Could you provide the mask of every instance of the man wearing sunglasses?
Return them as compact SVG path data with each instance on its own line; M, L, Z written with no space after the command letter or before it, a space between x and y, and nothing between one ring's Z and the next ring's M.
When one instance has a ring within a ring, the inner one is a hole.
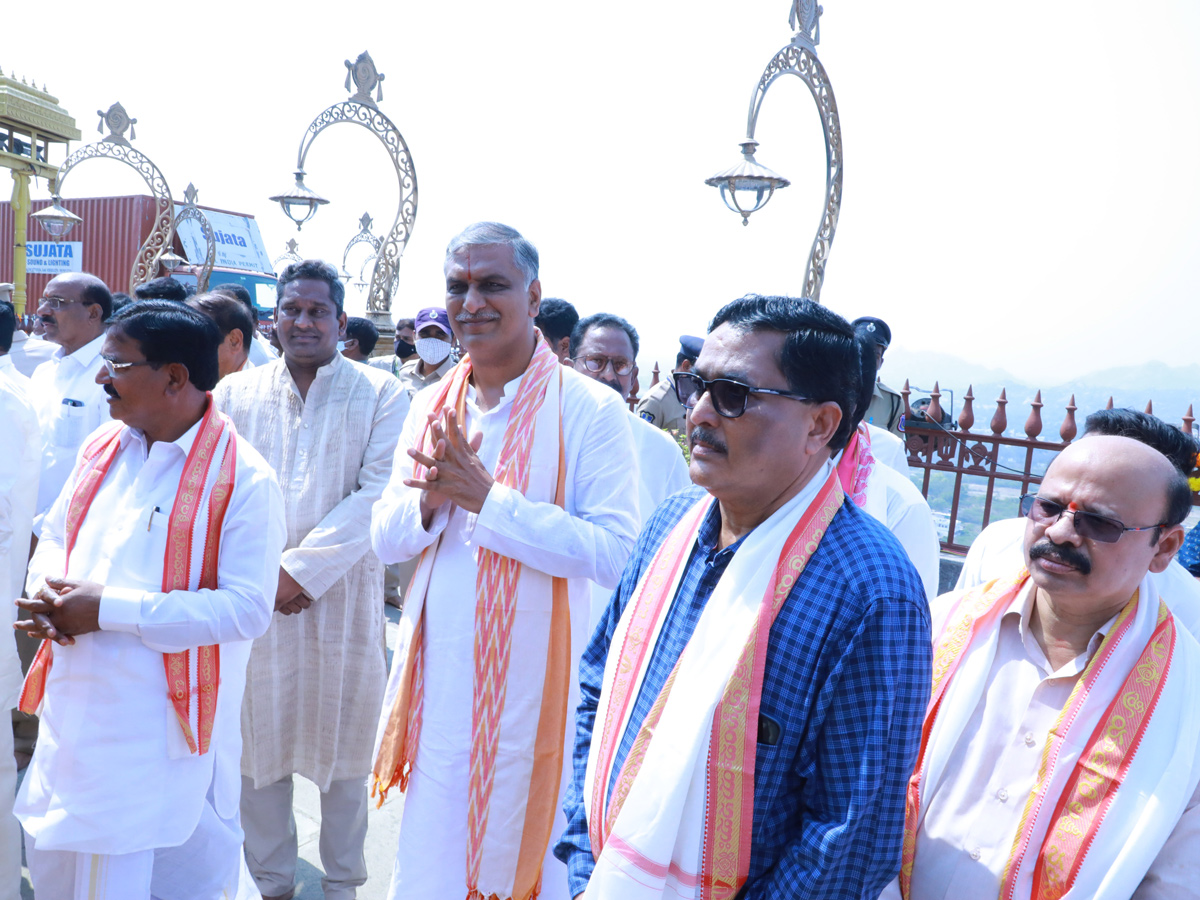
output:
M892 534L845 497L830 457L846 445L859 396L861 364L853 330L845 320L810 300L750 295L727 305L716 315L693 371L675 374L679 397L690 410L691 477L696 486L664 502L648 523L579 665L582 700L576 715L575 775L565 806L569 824L555 851L568 865L571 893L589 898L694 896L700 883L728 885L729 896L851 898L875 896L899 868L905 787L914 761L930 680L929 612L920 578Z
M605 313L598 313L580 320L569 337L568 355L576 371L614 389L625 400L629 396L635 375L639 340L637 330L623 318ZM686 463L678 445L667 433L631 413L629 422L633 436L638 477L639 527L645 524L658 506L668 497L691 485ZM591 625L596 624L613 591L593 582Z
M1169 585L1151 576L1165 570L1181 544L1192 497L1185 476L1167 457L1142 441L1123 436L1089 435L1060 452L1035 492L1022 500L1024 564L981 586L944 595L934 603L934 685L909 794L902 873L883 895L889 898L1137 898L1141 900L1193 897L1200 877L1200 792L1200 710L1194 696L1200 677L1200 645L1176 617Z
M636 415L658 428L683 434L686 429L686 411L678 399L672 379L668 377L651 387L637 405ZM680 348L676 358L674 373L686 373L691 372L704 344L703 338L683 334L680 338Z

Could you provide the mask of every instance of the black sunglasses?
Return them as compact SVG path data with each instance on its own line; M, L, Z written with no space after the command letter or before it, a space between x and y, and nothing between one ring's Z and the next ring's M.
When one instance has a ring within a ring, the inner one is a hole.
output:
M676 395L682 405L687 409L692 409L704 393L708 392L715 411L721 416L727 418L738 418L745 412L749 394L765 394L784 397L803 402L816 402L808 398L793 392L755 387L733 380L719 378L708 381L692 373L674 373L673 377Z
M1166 523L1139 527L1127 527L1119 520L1094 513L1069 509L1063 505L1028 493L1020 497L1020 514L1038 524L1046 526L1053 524L1065 513L1072 515L1074 528L1081 537L1105 543L1116 543L1125 532L1137 532L1166 527Z

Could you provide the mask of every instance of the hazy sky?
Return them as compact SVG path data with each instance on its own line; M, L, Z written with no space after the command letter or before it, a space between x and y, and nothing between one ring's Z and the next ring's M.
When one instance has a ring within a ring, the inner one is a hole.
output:
M397 186L382 146L361 128L341 124L319 136L307 160L308 185L332 201L299 233L267 197L290 185L299 139L320 110L345 98L345 61L368 49L385 77L381 108L400 128L415 158L420 200L414 234L402 261L395 314L443 302L442 255L449 237L475 219L494 218L517 226L541 251L544 295L569 298L583 314L604 310L627 316L643 335L642 369L657 359L669 369L680 332L700 333L720 305L749 291L798 293L824 197L824 150L816 107L798 78L775 83L760 115L758 159L793 180L744 228L702 179L737 162L750 92L768 61L790 38L787 0L547 2L543 0L173 5L69 1L0 49L0 68L46 83L89 140L97 139L98 111L119 100L138 121L135 146L159 164L178 199L193 180L203 204L256 215L272 258L295 236L302 252L338 262L364 210L386 231L395 213ZM1193 362L1200 290L1200 5L1191 0L1014 4L825 0L819 54L834 86L844 137L844 200L821 299L845 316L880 315L906 350L942 350L1007 369L1030 383L1065 381L1073 373L1156 359L1175 365ZM71 173L66 198L144 192L137 175L113 162L90 162Z

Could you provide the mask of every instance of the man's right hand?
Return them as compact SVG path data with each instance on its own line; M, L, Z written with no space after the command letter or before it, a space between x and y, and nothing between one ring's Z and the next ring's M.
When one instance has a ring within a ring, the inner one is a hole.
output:
M281 565L274 610L284 615L297 614L310 607L313 602L303 592L302 587Z

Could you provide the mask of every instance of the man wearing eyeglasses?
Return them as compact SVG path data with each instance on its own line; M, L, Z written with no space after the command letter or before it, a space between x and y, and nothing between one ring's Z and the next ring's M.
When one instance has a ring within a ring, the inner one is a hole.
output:
M89 273L64 273L49 280L37 307L37 314L45 329L45 339L58 345L54 355L35 370L31 379L30 396L37 410L42 436L42 466L34 531L40 535L42 519L60 493L74 466L77 453L84 439L99 426L110 420L108 400L96 377L102 366L100 356L107 320L111 313L112 298L106 284Z
M1037 491L1022 499L1024 563L981 586L944 595L934 603L934 681L920 753L909 788L903 869L883 896L890 898L1136 898L1142 900L1194 897L1200 874L1200 711L1194 697L1200 677L1200 645L1173 612L1178 600L1168 582L1159 579L1181 544L1192 497L1185 475L1157 449L1132 437L1094 434L1069 446L1054 459Z
M43 730L15 803L37 896L67 900L212 900L249 897L239 820L242 697L251 642L267 628L285 533L282 495L271 469L216 409L208 392L217 383L219 330L203 313L172 301L150 301L126 306L105 336L98 379L116 420L90 435L61 494L45 518L42 538L31 561L19 628L43 640L20 695L26 711L41 707Z
M568 865L571 895L599 898L699 897L704 885L719 885L724 895L769 898L861 898L876 895L899 868L905 788L917 747L930 678L929 613L920 579L892 534L845 497L830 457L847 443L863 371L852 327L837 315L808 300L750 295L727 305L715 317L693 371L674 375L681 401L690 409L691 477L696 486L664 502L644 529L616 592L580 661L581 701L576 717L575 776L565 804L569 825L555 851Z
M629 397L634 377L639 342L637 330L622 317L598 312L579 321L569 337L568 354L576 371L616 390L623 400ZM679 447L668 434L631 413L629 421L633 437L638 475L639 526L644 525L656 509L666 498L691 485L687 467ZM593 583L591 624L595 624L612 594L612 590Z
M671 378L666 378L650 388L637 405L636 413L639 417L658 428L683 434L686 429L686 411L678 399ZM680 349L677 354L674 372L690 372L701 351L704 342L702 338L684 334L680 339Z

